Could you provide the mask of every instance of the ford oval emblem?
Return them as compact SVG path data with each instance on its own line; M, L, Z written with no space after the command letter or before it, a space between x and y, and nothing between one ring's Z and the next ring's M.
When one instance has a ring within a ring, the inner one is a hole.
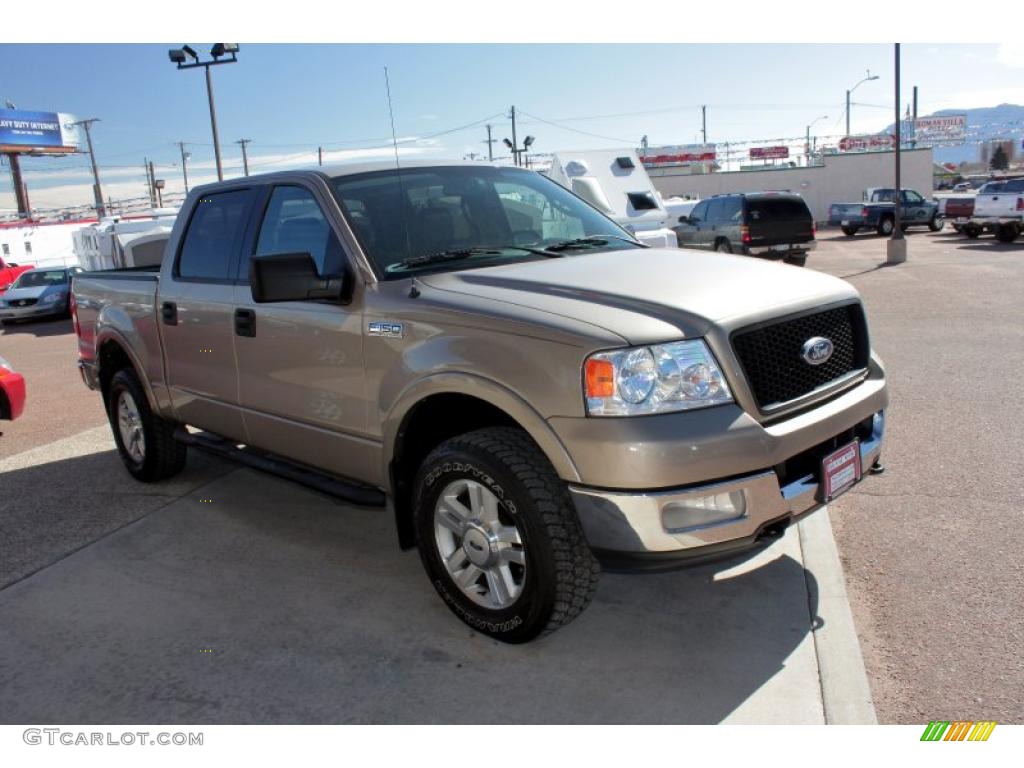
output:
M801 357L810 365L816 366L826 363L831 357L834 350L834 344L830 339L822 337L813 337L804 342L801 351Z

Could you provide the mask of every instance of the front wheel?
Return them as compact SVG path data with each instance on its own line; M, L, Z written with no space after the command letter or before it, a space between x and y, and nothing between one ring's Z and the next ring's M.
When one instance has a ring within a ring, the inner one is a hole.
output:
M931 219L928 224L930 231L934 232L938 232L942 230L945 224L944 220L937 216Z
M185 465L188 447L174 439L174 425L158 416L151 411L143 388L133 371L125 369L117 372L112 378L108 393L107 409L118 452L129 473L139 481L152 482L171 477L181 472Z
M523 643L570 622L589 605L601 570L588 545L566 485L528 435L518 429L501 427L474 431L445 441L427 457L416 477L414 513L419 553L432 583L448 607L468 626L507 643Z

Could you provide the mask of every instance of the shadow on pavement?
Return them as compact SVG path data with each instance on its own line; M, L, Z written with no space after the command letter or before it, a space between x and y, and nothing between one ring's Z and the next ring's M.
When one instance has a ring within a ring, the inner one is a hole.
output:
M89 537L125 526L91 546L0 591L0 719L6 722L163 723L467 723L627 722L718 723L768 683L775 698L743 709L747 718L764 722L811 721L821 708L810 628L818 609L815 580L789 552L797 552L794 532L747 564L741 561L665 574L637 576L605 574L593 605L571 625L536 643L510 647L476 634L452 616L429 585L415 553L398 551L390 511L356 508L281 480L242 469L209 483L229 466L192 456L184 482L198 488L170 505L171 486L132 485L110 452L5 473L2 526L15 528L14 538L4 537L5 558L45 535ZM790 689L772 677L792 664L801 684ZM127 512L120 508L137 497L150 501Z
M37 337L46 337L73 334L74 330L73 324L70 318L62 316L55 316L29 320L25 320L13 322L9 320L0 325L0 335L33 335Z

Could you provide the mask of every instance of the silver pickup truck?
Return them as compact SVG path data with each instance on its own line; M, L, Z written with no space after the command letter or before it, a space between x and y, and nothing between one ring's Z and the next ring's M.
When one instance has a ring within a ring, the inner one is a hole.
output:
M470 626L507 642L523 642L571 621L590 603L602 566L654 570L730 555L772 540L794 521L848 489L879 465L887 392L882 364L871 352L865 315L857 293L848 283L814 271L723 254L643 247L620 227L564 188L533 171L482 164L359 165L241 178L192 190L173 229L160 271L93 272L75 277L73 295L82 377L103 395L118 450L130 474L149 483L182 471L189 445L212 451L364 504L391 508L402 548L417 547L430 579L448 607Z

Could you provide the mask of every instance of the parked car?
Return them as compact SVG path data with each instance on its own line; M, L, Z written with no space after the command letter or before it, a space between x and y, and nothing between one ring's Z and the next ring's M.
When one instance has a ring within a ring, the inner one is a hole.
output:
M55 315L66 315L70 314L71 284L72 277L84 271L79 267L31 269L21 274L0 299L0 323L4 323Z
M983 232L993 232L997 240L1006 243L1014 242L1024 230L1024 179L1014 179L1004 181L987 183L978 193L973 214L965 232L969 237L976 237Z
M13 262L6 261L0 256L0 295L2 295L15 280L23 273L33 268L33 265L20 265Z
M938 199L938 207L937 216L944 222L948 221L956 232L961 232L964 226L969 222L974 210L975 194L942 197Z
M703 249L783 260L790 264L804 266L809 252L816 247L815 227L811 213L803 198L795 194L775 192L758 192L716 195L699 202L688 216L681 216L674 228L680 248Z
M828 223L832 226L839 226L845 235L853 236L863 229L872 229L882 236L891 235L895 225L895 204L896 190L891 188L872 188L865 191L865 202L857 203L835 203L830 206ZM938 214L938 204L927 200L914 190L904 189L901 193L901 228L905 230L913 226L926 226L933 232L941 231L944 221Z
M601 565L671 568L760 546L861 479L880 459L888 394L882 363L871 353L864 309L854 286L817 271L789 269L738 256L713 257L677 248L645 248L616 223L555 182L529 170L484 164L406 160L400 168L381 162L236 178L192 190L175 225L159 271L86 272L73 285L80 371L86 384L102 394L120 457L133 478L152 483L182 471L188 446L200 447L371 506L391 504L401 547L417 547L429 579L448 607L472 628L507 642L523 642L569 622L591 602Z
M957 193L970 192L972 189L972 185L968 182L961 182L954 185L952 189L953 193Z
M24 379L21 374L17 373L9 362L0 356L0 420L13 420L19 418L23 411L26 397L26 392Z

